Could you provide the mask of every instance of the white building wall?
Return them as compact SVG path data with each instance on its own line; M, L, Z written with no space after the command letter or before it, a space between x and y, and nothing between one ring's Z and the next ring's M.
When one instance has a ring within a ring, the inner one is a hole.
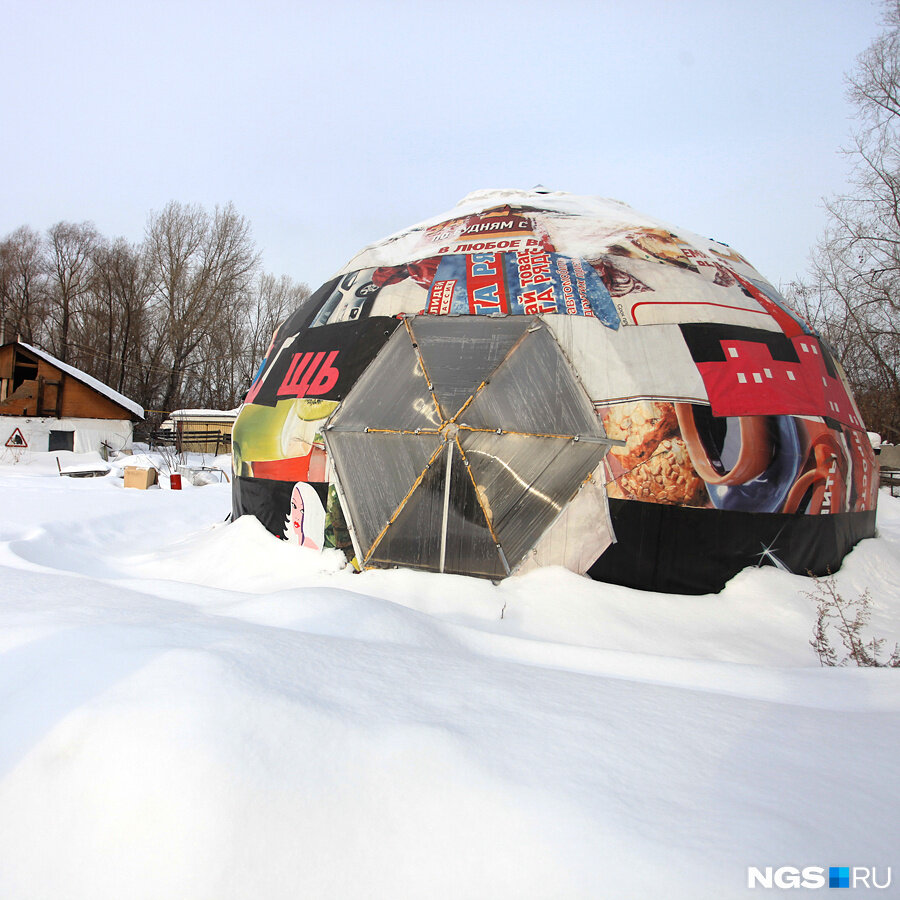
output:
M93 451L99 452L104 442L115 452L131 445L133 433L133 423L129 420L110 420L106 419L0 416L0 458L26 453L48 451L50 431L74 432L73 451L81 453ZM12 441L17 428L28 447L7 446Z

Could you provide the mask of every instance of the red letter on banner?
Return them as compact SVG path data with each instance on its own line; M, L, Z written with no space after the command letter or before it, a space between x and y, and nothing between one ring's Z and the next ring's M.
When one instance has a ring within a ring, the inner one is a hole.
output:
M338 369L334 368L333 363L337 356L339 351L330 351L319 369L318 373L310 384L307 393L311 395L319 395L324 394L331 390L335 385L339 377L339 373ZM311 372L313 367L309 367Z
M277 392L277 396L290 395L298 395L298 380L307 367L309 362L313 355L311 352L294 354L293 358L285 377Z
M292 396L301 398L310 395L321 395L331 390L338 380L339 372L332 364L340 351L296 353L285 377L277 392L277 396Z

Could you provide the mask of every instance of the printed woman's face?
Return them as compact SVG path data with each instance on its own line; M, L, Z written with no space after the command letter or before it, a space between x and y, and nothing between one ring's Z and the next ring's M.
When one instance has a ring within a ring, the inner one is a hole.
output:
M293 532L302 540L303 532L304 505L303 500L296 486L292 492L291 499L290 519Z

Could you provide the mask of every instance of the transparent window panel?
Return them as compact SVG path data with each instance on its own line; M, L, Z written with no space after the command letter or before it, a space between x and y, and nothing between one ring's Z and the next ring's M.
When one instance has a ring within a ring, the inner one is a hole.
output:
M375 549L368 564L393 565L409 565L440 572L443 546L443 572L501 578L507 574L483 514L474 486L455 443L448 443ZM452 456L450 475L450 490L446 521L444 516L447 452L448 445ZM445 544L443 537L446 526Z
M530 333L493 374L490 381L464 413L460 420L474 427L488 427L529 433L603 436L603 430L588 398L574 376L570 366L547 328L543 327Z
M504 523L497 531L499 539L506 552L519 562L552 523L556 517L547 506L534 502L531 494L524 494L512 508ZM543 473L533 487L538 493L551 494L564 498L562 506L566 505L576 492L579 486L602 457L606 449L595 445L591 447L581 444L563 452L551 472Z
M406 565L439 572L446 460L446 453L443 448L441 453L432 465L395 520L385 533L367 561L367 565Z
M582 482L596 467L606 450L605 446L581 441L577 442L555 438L472 432L462 434L462 445L483 501L487 507L494 528L512 569L534 545L546 529L563 510Z
M354 528L363 553L367 553L374 541L406 496L440 444L440 438L436 436L337 432L329 431L326 435L326 445L336 469L348 507L347 513Z
M365 427L403 431L414 431L418 428L437 429L441 423L418 359L406 329L402 327L397 329L377 357L366 369L336 412L332 422L335 429L356 428L361 431Z
M455 318L440 316L421 316L409 321L417 342L426 368L434 386L436 396L446 419L452 418L485 378L489 377L533 321L519 317L499 318L479 316Z
M556 460L567 441L563 439L477 432L461 432L460 437L464 453L471 466L474 479L486 503L488 514L495 529L502 526L510 510L523 494L530 491L542 472ZM557 496L535 497L536 501L553 506L555 515L561 510Z
M450 573L478 575L495 578L505 577L508 573L503 565L493 537L489 529L472 480L458 449L454 443L451 473L451 501L448 513L444 571Z

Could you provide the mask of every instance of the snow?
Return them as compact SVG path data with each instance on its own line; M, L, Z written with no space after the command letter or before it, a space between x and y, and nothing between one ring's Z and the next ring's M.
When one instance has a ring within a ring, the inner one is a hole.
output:
M144 418L144 410L141 406L97 379L78 369L59 360L48 353L24 342L20 342L20 346L40 357L52 365L92 388L142 419Z
M620 229L659 228L673 232L697 246L706 249L719 243L640 212L619 200L559 191L508 189L485 189L471 192L460 200L454 208L422 221L367 246L358 253L336 274L340 275L370 267L396 265L431 254L433 250L423 250L422 238L427 228L503 205L522 206L570 216L554 221L554 241L557 251L572 256L592 257L597 252L599 235L610 234ZM586 225L586 220L595 220L596 232Z
M252 517L228 524L229 484L125 490L120 475L128 457L113 461L110 475L91 479L59 478L54 454L35 455L31 464L0 468L0 898L191 898L725 898L746 896L747 866L861 866L896 867L896 836L900 828L900 680L896 669L821 668L810 645L815 615L811 581L771 568L743 571L718 596L690 597L643 593L547 569L499 583L397 570L352 574L334 551L321 554L273 539ZM872 592L871 633L900 641L900 501L881 493L878 537L859 544L836 577L841 593ZM68 454L71 465L93 461Z

